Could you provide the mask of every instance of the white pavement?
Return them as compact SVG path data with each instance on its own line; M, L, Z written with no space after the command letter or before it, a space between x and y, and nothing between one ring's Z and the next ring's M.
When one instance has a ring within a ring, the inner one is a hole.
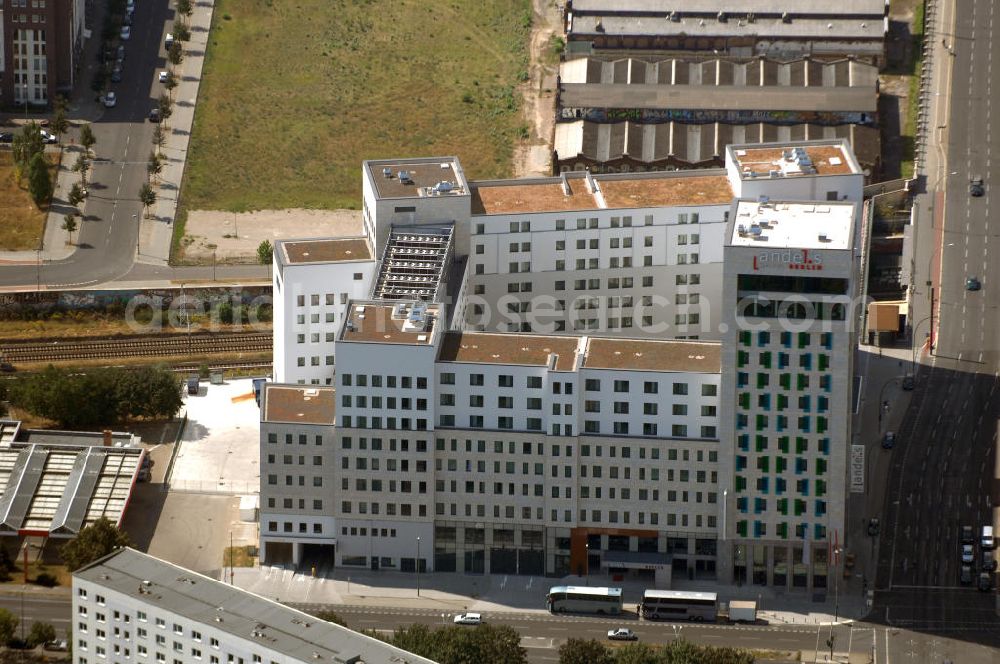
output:
M138 262L163 265L168 262L179 193L185 168L197 100L214 7L214 0L204 0L193 3L193 13L188 22L191 34L190 40L183 43L184 59L174 71L179 83L173 92L174 102L171 117L162 124L167 139L161 152L164 158L163 168L154 187L158 199L149 212L149 218L142 219L140 230L140 245Z

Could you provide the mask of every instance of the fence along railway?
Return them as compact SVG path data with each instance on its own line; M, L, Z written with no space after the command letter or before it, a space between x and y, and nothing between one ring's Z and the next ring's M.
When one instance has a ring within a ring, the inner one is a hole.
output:
M150 357L184 357L220 354L265 353L272 350L272 332L248 332L244 333L214 333L123 336L119 337L74 339L64 338L45 342L14 340L0 340L0 355L5 363L17 364L84 360L119 359Z

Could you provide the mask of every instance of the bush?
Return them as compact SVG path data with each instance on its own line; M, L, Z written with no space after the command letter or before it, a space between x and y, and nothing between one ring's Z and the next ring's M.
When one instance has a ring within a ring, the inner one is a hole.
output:
M56 630L51 624L42 622L35 622L32 626L27 639L28 646L33 648L56 639Z
M37 574L34 583L44 587L51 588L59 585L58 579L53 575L46 572ZM52 640L51 638L46 640Z

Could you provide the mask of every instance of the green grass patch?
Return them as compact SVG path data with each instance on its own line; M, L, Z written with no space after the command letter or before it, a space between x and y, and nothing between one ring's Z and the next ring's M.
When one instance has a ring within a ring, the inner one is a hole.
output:
M40 208L34 203L28 190L28 178L26 172L18 182L12 150L2 150L0 154L0 250L34 250L40 248L49 206L45 204ZM49 162L50 177L54 180L57 175L61 152L46 152L45 157Z
M218 0L215 9L184 182L185 208L239 210L299 207L324 209L360 206L362 159L457 154L469 176L477 178L508 177L514 144L521 123L516 85L528 66L527 46L532 16L529 0L450 0L446 3L421 0Z
M250 546L236 546L234 547L226 547L224 551L223 560L223 567L253 567L255 563L255 559L251 554Z

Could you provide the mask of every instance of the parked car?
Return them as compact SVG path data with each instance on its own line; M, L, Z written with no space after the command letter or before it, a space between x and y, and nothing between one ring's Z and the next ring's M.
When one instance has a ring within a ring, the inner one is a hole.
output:
M880 522L878 518L870 518L867 529L869 535L874 537L880 535Z
M126 52L124 44L119 44L115 52L116 58L118 60L124 60Z
M638 640L638 636L630 629L621 627L613 629L607 631L607 638L610 640L618 640L629 641Z
M459 625L480 625L482 622L482 617L480 613L467 613L469 612L457 614L453 619L453 623Z
M68 645L66 640L55 640L44 643L44 649L50 651L68 651Z
M981 551L980 567L980 571L991 572L997 569L998 564L992 551L986 550Z
M968 564L972 564L974 561L974 549L972 545L962 545L961 559L962 563Z
M993 574L986 572L981 572L978 578L978 582L977 586L979 590L984 592L988 592L992 589L993 583Z
M881 445L885 449L893 449L896 441L896 437L895 432L889 431L884 434Z
M159 123L161 119L160 115L160 111L158 107L155 107L150 110L149 115L149 122Z
M56 144L58 141L57 137L53 134L43 129L39 130L43 143L50 144Z
M112 108L116 106L117 102L116 92L110 91L106 93L103 99L103 103L106 108Z
M911 374L906 374L902 379L901 386L904 391L912 391L915 387L915 377Z
M972 569L970 565L962 565L960 569L960 583L964 585L968 585L972 583L973 578L973 574Z
M961 527L961 544L973 544L975 541L974 531L972 526L967 525Z
M169 76L169 72L167 71L160 71L158 74L158 79L159 83L165 83L167 80Z
M970 179L969 192L972 197L980 197L984 195L984 188L983 179L981 175L976 175Z
M116 67L112 72L110 78L111 82L117 83L122 81L122 69Z
M128 25L122 25L120 33L120 38L124 41L128 41L131 36L131 27Z
M187 392L190 395L199 395L199 376L195 375L196 376L191 376L186 380Z
M135 11L136 5L136 4L135 0L127 0L126 5L126 11L131 13Z
M979 291L981 288L981 282L977 277L973 276L968 276L965 282L965 287L967 291Z
M171 33L167 33L165 37L164 44L165 48L168 49L172 46L174 42L174 38Z
M12 143L14 138L14 134L7 132L2 132L0 135L0 143Z
M0 372L9 373L17 371L14 365L8 362L0 362Z

